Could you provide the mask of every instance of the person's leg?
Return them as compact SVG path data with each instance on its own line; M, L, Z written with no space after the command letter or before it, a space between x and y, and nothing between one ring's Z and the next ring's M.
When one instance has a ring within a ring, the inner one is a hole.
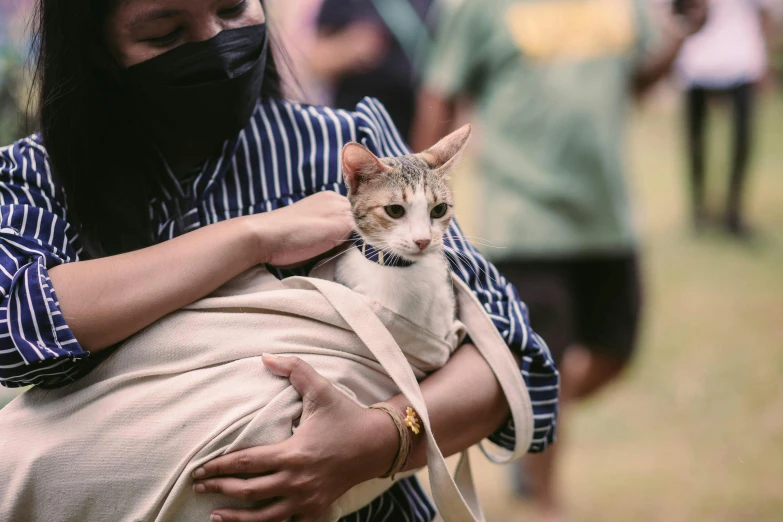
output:
M579 266L575 281L577 301L575 310L578 344L569 348L564 355L560 370L564 391L568 401L576 401L592 396L616 378L627 365L635 349L641 306L641 281L636 254L630 253L614 257L598 258L586 261Z
M704 134L707 105L707 93L705 89L692 87L686 92L686 126L688 141L688 146L692 213L693 225L697 231L703 227L706 217L704 198L704 173L705 167L704 144Z
M570 347L565 354L561 365L562 393L564 402L571 403L590 397L615 379L627 365L627 360L620 359L613 356L607 356L586 346L578 344Z
M726 225L730 233L738 235L744 235L748 232L743 221L742 210L742 203L750 151L752 131L752 113L754 88L752 84L743 84L731 90L731 96L733 104L734 123L733 144L733 156L727 200L726 213Z
M572 293L567 263L553 261L497 263L497 268L517 289L522 299L528 307L532 327L545 341L549 347L558 368L567 347L574 342L573 332ZM556 492L555 476L558 442L548 448L542 453L530 455L520 462L515 470L517 481L516 488L518 494L532 497L541 521L555 521L561 518L561 507ZM561 405L558 423L558 441L562 441L562 391L561 393Z
M557 285L559 292L549 291L545 299L535 299L535 308L531 310L531 325L549 342L547 335L554 341L554 351L561 377L560 409L558 423L558 442L541 454L530 455L523 460L523 469L527 476L540 522L564 521L563 513L557 488L557 470L568 426L568 412L574 403L595 393L615 379L626 366L634 347L641 301L640 278L635 254L630 254L594 259L574 259L560 263L562 268ZM539 283L539 292L547 289L535 274L528 274ZM557 331L561 328L567 328L567 337ZM522 287L534 284L520 281Z

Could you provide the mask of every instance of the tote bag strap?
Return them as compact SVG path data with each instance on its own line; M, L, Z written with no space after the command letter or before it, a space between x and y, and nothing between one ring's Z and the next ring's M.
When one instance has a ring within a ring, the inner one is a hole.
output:
M427 408L417 380L404 354L384 325L363 300L359 299L353 291L339 284L317 279L307 279L307 282L324 296L372 353L419 415L421 419L427 439L427 452L429 476L434 498L438 511L444 519L450 522L483 522L483 516L474 491L464 496L459 490L447 467L445 460L433 436ZM469 506L467 500L474 504Z
M476 347L495 375L506 397L515 429L516 440L514 450L510 452L500 449L494 452L489 450L482 442L480 446L487 458L496 463L506 463L522 457L527 453L532 442L534 433L534 423L532 406L527 387L523 379L517 362L512 355L505 342L471 289L453 273L452 278L459 307L459 319L466 327Z
M366 303L347 287L330 281L311 278L291 278L303 282L319 291L330 303L371 352L420 416L427 438L427 452L429 477L440 520L451 522L483 522L484 518L472 477L468 451L462 453L453 478L449 472L442 454L433 436L427 408L418 382L404 354L385 326ZM533 437L533 417L529 396L517 364L499 333L470 289L463 281L453 277L460 310L460 319L467 328L477 347L495 375L507 399L516 430L515 450L499 457L480 445L487 457L496 462L506 462L522 456L527 452Z

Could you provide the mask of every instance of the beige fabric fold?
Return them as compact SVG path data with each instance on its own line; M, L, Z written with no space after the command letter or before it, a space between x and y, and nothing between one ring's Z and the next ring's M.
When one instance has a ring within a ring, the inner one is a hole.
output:
M55 390L31 389L0 411L0 520L50 521L181 521L206 520L214 507L249 505L217 495L195 495L189 474L206 460L242 448L277 443L289 437L301 411L301 399L286 380L269 374L259 358L264 353L300 356L359 404L368 405L403 392L422 417L428 437L428 465L438 511L449 522L483 520L468 469L461 465L457 474L460 489L450 476L429 428L428 413L416 381L445 364L466 328L499 379L508 399L517 430L516 451L506 457L523 455L532 440L532 413L526 389L511 354L470 290L455 278L461 318L446 339L439 339L382 306L328 280L332 272L327 266L314 275L324 278L290 278L280 282L262 268L249 271L206 298L164 318L133 337L89 375L72 384ZM336 502L322 520L332 521L365 505L393 484L390 479L377 479L357 486Z

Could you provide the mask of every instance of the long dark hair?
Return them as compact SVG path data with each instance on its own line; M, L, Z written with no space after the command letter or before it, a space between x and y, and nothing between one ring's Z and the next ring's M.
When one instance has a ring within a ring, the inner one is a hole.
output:
M107 57L103 40L103 29L106 18L119 0L38 0L33 26L37 55L34 72L38 91L39 123L53 175L65 190L68 221L78 227L84 250L84 257L93 258L131 251L153 244L154 238L149 215L149 205L153 188L162 174L162 164L135 124L121 89L109 67L104 63ZM261 98L282 97L281 79L272 49L276 47L271 34Z

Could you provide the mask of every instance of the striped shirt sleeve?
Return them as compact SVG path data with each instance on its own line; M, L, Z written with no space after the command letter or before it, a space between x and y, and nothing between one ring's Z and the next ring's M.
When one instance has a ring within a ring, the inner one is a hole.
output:
M0 150L0 299L0 384L6 387L33 385L57 386L71 381L88 355L80 346L69 329L59 307L59 303L47 270L62 263L77 260L76 237L71 234L73 230L67 222L62 195L53 182L46 154L38 136L32 136Z
M472 288L478 299L511 350L521 358L521 371L530 396L534 419L534 433L529 452L542 452L555 438L558 411L559 377L551 354L545 342L531 329L527 309L513 286L466 239L457 223L453 222L448 231L444 242L448 259L454 273ZM516 440L513 422L510 418L506 425L490 437L491 441L506 449L513 450Z
M521 373L530 393L534 417L534 433L530 452L540 452L555 440L558 410L559 378L552 356L545 342L531 329L527 309L516 290L478 250L465 237L455 220L448 230L444 245L453 272L471 287L511 350L521 358ZM410 150L404 142L384 107L374 99L366 98L357 106L357 126L359 141L380 157L398 156L410 154ZM513 421L509 420L507 424L490 437L491 441L511 451L516 442Z

